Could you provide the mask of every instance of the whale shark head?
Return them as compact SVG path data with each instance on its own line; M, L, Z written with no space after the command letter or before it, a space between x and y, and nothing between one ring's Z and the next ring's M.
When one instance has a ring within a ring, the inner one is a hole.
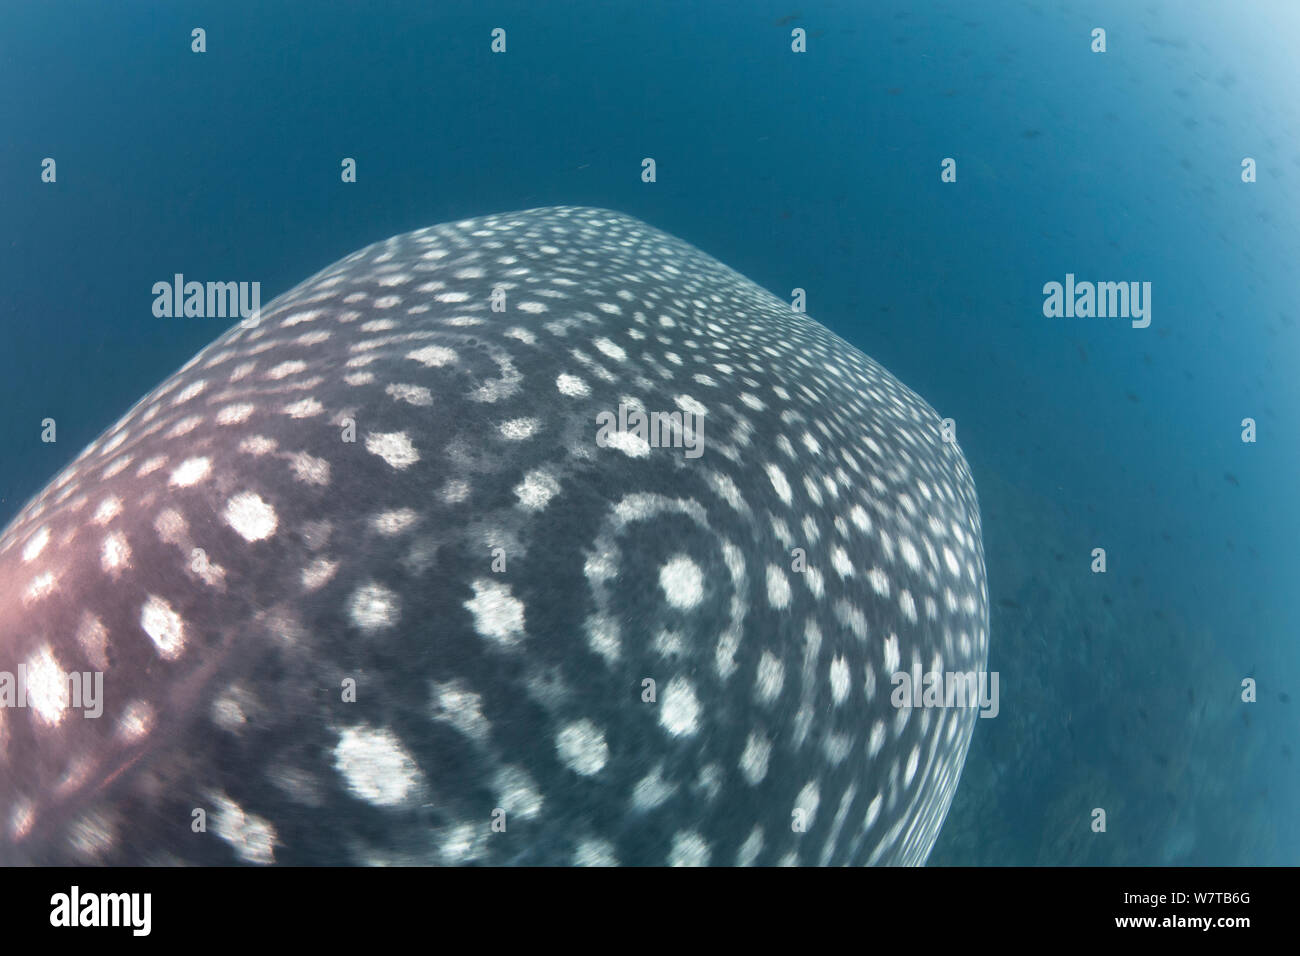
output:
M985 670L988 613L978 505L964 457L928 404L860 351L702 252L637 220L605 210L557 206L436 226L373 244L324 269L217 339L138 403L35 496L0 537L0 858L2 863L204 863L835 864L924 862L952 799L975 721L972 708L899 706L895 676Z

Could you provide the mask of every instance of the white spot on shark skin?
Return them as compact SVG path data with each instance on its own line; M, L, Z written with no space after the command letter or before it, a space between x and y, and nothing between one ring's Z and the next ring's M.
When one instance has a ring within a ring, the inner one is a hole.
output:
M783 609L789 605L791 597L791 592L788 580L781 568L773 564L768 564L766 577L768 601L773 608Z
M202 481L211 473L211 460L206 457L196 457L187 459L174 469L170 477L169 484L176 487L187 488L195 485Z
M272 453L278 448L278 441L259 435L255 435L242 439L239 448L240 452L258 457Z
M392 433L371 433L366 436L365 445L367 451L378 456L396 470L404 470L421 459L418 453L405 431Z
M910 786L911 785L917 769L918 768L920 749L919 745L914 745L909 755L904 774L904 786Z
M875 593L881 597L888 597L890 593L890 587L888 575L881 569L877 567L871 569L868 574L868 579Z
M747 740L745 749L740 760L740 768L747 782L752 786L756 786L766 777L771 750L771 741L751 731Z
M490 738L491 724L482 712L482 697L460 679L432 684L432 719L448 724L469 739L477 743L484 743Z
M666 628L655 635L654 648L660 657L679 660L685 657L686 651L686 640L680 631L674 631L670 628Z
M768 650L764 650L761 656L757 670L755 693L758 700L763 703L770 703L778 697L782 688L784 680L784 664Z
M168 460L167 456L163 455L157 455L145 461L136 472L136 477L145 477L165 466Z
M662 804L676 792L677 786L662 777L663 766L661 762L636 784L632 792L631 803L634 810L644 812L654 809Z
M867 809L862 828L864 832L870 829L878 819L882 807L883 799L882 793L877 792Z
M823 740L823 752L828 763L834 766L838 765L846 759L854 743L854 739L846 734L829 733Z
M103 458L122 445L128 436L127 430L120 430L113 434L103 446L99 450L99 455Z
M853 566L845 550L838 546L832 547L831 557L832 567L841 578L846 578L854 576Z
M119 531L113 531L104 538L101 551L101 567L105 573L115 576L129 567L132 553L125 535Z
M674 403L685 412L697 415L704 415L708 412L706 406L696 400L689 395L685 394L674 396Z
M282 412L295 420L318 416L324 412L324 406L314 398L308 397L289 404L283 407Z
M106 480L114 477L130 466L134 459L132 455L123 455L115 459L101 471L101 475L102 479Z
M899 601L900 609L909 622L914 624L918 622L918 618L914 600L911 594L907 589L902 589L899 594Z
M584 838L578 842L574 850L572 865L576 867L613 867L618 865L612 844L605 840L590 838Z
M329 484L331 475L330 463L324 459L313 456L305 452L297 452L289 456L289 465L296 479L305 483L320 486L325 486Z
M510 648L517 646L524 636L524 604L512 595L509 585L482 578L472 581L474 597L463 604L472 613L476 630L480 636L491 640L503 647Z
M900 663L900 649L897 636L891 633L884 641L883 650L885 674L892 678L898 671Z
M278 526L278 519L274 508L254 492L242 492L228 499L223 517L227 524L249 543L264 540L274 534Z
M38 575L32 579L23 594L22 600L25 605L31 605L43 600L57 590L58 580L53 573L48 571Z
M850 519L859 530L865 534L869 534L871 532L873 525L869 516L865 510L861 505L855 505L850 511Z
M592 343L600 352L608 357L620 362L626 361L627 356L626 351L621 347L607 338L603 337L599 337Z
M245 705L249 702L247 691L239 687L230 687L213 701L210 711L210 715L214 723L222 729L232 733L240 733L248 722L248 716L245 712Z
M840 705L848 698L851 684L848 660L842 656L837 656L832 660L830 668L830 681L833 701L836 706Z
M571 397L585 397L591 394L589 386L579 378L570 374L562 373L556 378L556 387L561 394Z
M899 543L900 552L907 566L915 573L921 573L921 565L919 552L913 543L908 538L902 538Z
M142 607L140 619L140 625L153 643L159 654L164 660L173 661L180 657L185 648L185 622L164 598L150 594Z
M274 847L277 841L276 831L267 820L245 812L240 806L224 794L209 794L209 799L215 808L211 821L212 831L230 846L242 861L253 864L265 865L274 864Z
M660 709L660 724L673 736L692 736L697 732L700 707L694 687L685 677L678 676L671 679L663 691Z
M648 441L631 431L616 431L612 432L605 437L605 446L619 450L629 457L638 458L649 456L650 448Z
M696 607L703 598L703 575L699 566L686 555L678 554L660 568L659 582L668 603L675 608L686 610Z
M332 579L338 568L338 562L323 558L319 558L303 570L301 579L304 590L311 591L317 590Z
M418 764L388 728L375 728L365 723L343 730L333 752L334 765L353 794L374 806L389 807L401 805L416 795L423 785Z
M618 661L621 655L621 628L616 618L601 614L589 617L583 626L587 636L588 647L612 665Z
M521 418L504 422L499 425L500 435L509 440L524 440L532 437L540 427L538 420L531 418Z
M190 416L181 420L165 433L165 437L169 439L175 439L183 437L191 432L201 424L203 420L201 416Z
M411 359L418 362L427 368L441 367L457 360L457 354L451 349L440 346L426 346L407 353L406 358Z
M471 490L469 483L461 479L452 479L447 481L440 492L440 496L444 502L449 505L461 504L468 499Z
M709 483L720 498L736 511L746 515L749 511L749 507L734 481L728 476L719 472L711 472L708 477Z
M514 493L519 501L519 506L527 511L536 512L543 510L549 502L561 489L558 481L546 468L537 468L527 473L521 483L514 488Z
M430 390L425 387L400 383L391 383L385 387L385 393L395 400L402 401L417 407L429 407L434 403Z
M372 517L370 523L372 528L380 534L389 537L397 536L413 527L419 519L419 515L413 510L408 508L404 508L382 512Z
M76 639L91 665L97 670L104 671L110 666L107 658L107 629L99 618L89 612L84 612L79 624Z
M155 519L154 528L163 542L185 548L188 537L188 526L183 516L174 509L168 508L160 512Z
M115 496L107 496L100 504L92 520L97 525L104 526L121 514L123 507L121 499Z
M540 813L543 803L543 799L531 777L522 769L512 766L501 767L494 775L493 782L497 805L506 810L507 814L524 820L533 819Z
M768 464L766 468L766 472L773 487L781 501L787 505L792 503L792 492L784 473L774 464Z
M804 817L805 827L810 831L814 823L820 801L820 792L816 781L810 781L797 795L794 806L804 811Z
M593 776L603 769L608 760L609 750L603 732L586 718L567 724L556 736L556 747L562 762L571 770L583 776Z
M138 699L130 702L124 709L116 728L118 737L129 743L136 743L151 733L155 725L156 713L153 707L146 702Z
M278 364L264 373L264 377L273 380L282 380L287 377L298 374L307 368L306 363L300 360L291 360Z
M955 555L949 546L945 545L942 549L943 557L948 570L953 577L960 577L960 566Z
M867 747L867 752L869 757L874 759L883 747L886 737L886 730L883 721L876 721L873 725Z
M708 867L711 851L707 841L696 831L680 831L674 835L667 865L674 867Z
M807 586L814 597L820 600L824 593L824 582L821 574L816 568L808 567L803 573L803 577Z
M753 866L763 848L764 842L763 831L760 826L755 826L737 853L736 866L745 867Z
M171 405L176 406L189 401L204 391L207 383L203 380L197 380L186 387L172 400Z
M292 313L288 316L280 323L280 327L285 328L291 327L305 322L309 322L313 321L323 314L323 310L319 309L311 309Z
M23 839L27 836L36 820L36 807L30 799L22 797L15 801L8 821L10 837L15 841Z
M400 617L400 604L397 595L391 590L379 584L371 582L356 589L349 600L348 607L349 618L356 627L364 631L373 632L394 626Z
M113 847L117 840L113 827L103 813L91 811L76 820L69 826L68 843L70 848L84 863L97 863L104 854ZM84 783L84 779L69 787L69 792L78 789Z
M50 538L50 530L48 526L42 526L28 540L22 552L22 559L24 563L29 563L39 556L46 546Z
M24 662L27 685L27 704L38 719L48 726L57 726L62 720L70 699L68 677L55 656L51 647L46 643Z

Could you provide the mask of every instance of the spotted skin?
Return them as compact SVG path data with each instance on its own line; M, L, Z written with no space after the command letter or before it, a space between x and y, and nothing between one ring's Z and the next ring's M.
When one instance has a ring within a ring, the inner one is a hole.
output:
M31 501L0 538L0 670L25 664L36 695L25 709L0 709L0 860L6 863L862 864L924 862L953 796L975 718L972 709L897 711L889 704L890 673L983 670L987 645L987 600L977 499L965 461L925 402L852 346L700 251L639 221L605 210L560 206L441 225L376 243L331 266L271 303L255 328L233 327L137 404ZM704 412L702 457L628 441L598 448L595 417L624 403L647 410ZM105 705L99 720L62 706L56 678L71 670L104 671ZM505 311L492 310L492 289L504 290Z

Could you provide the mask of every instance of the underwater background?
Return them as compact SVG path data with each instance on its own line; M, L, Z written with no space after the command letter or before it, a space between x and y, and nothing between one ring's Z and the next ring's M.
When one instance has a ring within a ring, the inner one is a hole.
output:
M152 284L178 273L203 280L260 281L263 303L339 257L393 234L465 217L559 203L611 207L689 241L785 299L802 287L812 316L883 364L956 425L980 495L992 612L989 669L1000 672L1000 715L979 721L959 788L930 864L1296 864L1299 860L1297 737L1300 613L1298 234L1300 186L1300 5L1284 0L951 0L767 0L103 3L0 3L0 527L94 437L228 325L224 319L154 318ZM1087 281L1151 282L1151 326L1116 318L1045 317L1043 285L1072 275ZM40 442L42 419L58 421L58 443ZM342 158L357 160L357 182L341 182ZM193 28L206 30L207 52L190 52ZM43 158L57 160L57 182L41 182ZM491 30L506 30L507 52L491 52ZM1092 573L1093 548L1106 549L1106 573ZM642 182L643 158L656 160L656 182ZM1107 811L1106 833L1090 829L1096 807ZM943 159L956 160L956 182L941 181ZM1246 677L1257 681L1257 702L1241 700ZM1257 441L1242 441L1246 418L1256 422Z

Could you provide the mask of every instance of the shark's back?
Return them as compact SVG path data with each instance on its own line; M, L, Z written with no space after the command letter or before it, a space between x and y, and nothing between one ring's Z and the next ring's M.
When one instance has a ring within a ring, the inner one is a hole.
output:
M267 306L255 327L233 327L141 401L35 497L0 538L0 671L11 675L9 706L0 707L0 863L922 863L954 793L975 717L971 708L894 708L892 675L984 670L988 615L978 507L964 458L926 402L845 341L696 249L636 220L604 210L560 206L437 226L374 244L329 267ZM92 716L95 674L102 674L102 715ZM81 700L72 696L70 674L88 674Z

